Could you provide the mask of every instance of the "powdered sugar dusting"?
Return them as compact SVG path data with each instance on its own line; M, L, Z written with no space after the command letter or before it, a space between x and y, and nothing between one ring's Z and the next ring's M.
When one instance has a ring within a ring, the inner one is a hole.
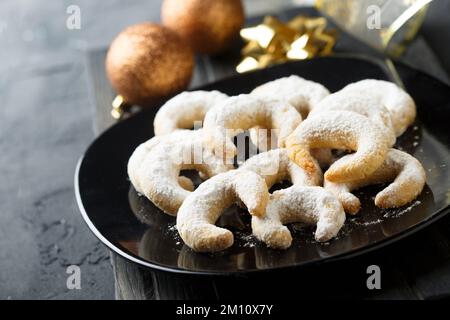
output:
M386 212L383 216L385 218L398 218L407 213L411 212L413 208L414 208L420 205L421 203L421 201L417 200L405 208L397 209L391 209Z
M340 91L351 92L358 92L367 96L372 99L380 101L391 113L392 120L397 136L401 135L413 122L416 116L416 107L414 101L408 93L392 82L370 79L360 81L350 84Z
M290 75L292 76L277 79L266 83L254 89L251 94L257 97L266 97L285 100L295 107L301 114L304 119L313 108L324 98L329 95L329 90L322 85L313 81L307 80L295 75Z
M382 129L366 117L357 113L349 111L332 111L328 112L319 112L306 119L294 132L288 139L287 144L294 155L294 159L298 164L309 172L314 168L319 169L317 164L310 152L310 148L323 148L344 149L356 151L355 153L347 156L333 163L325 174L330 180L339 181L346 181L353 180L365 177L371 174L383 162L391 144L390 137L385 134ZM295 154L300 154L300 159L295 158Z

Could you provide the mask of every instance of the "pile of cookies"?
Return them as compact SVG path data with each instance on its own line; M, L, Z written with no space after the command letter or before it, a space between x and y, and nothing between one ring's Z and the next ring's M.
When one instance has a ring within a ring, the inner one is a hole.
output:
M181 93L162 106L154 120L155 137L138 146L128 162L128 173L134 188L167 214L177 216L176 227L185 244L199 252L220 251L232 246L234 239L231 231L214 225L225 209L234 204L242 205L252 216L251 225L254 236L271 248L286 249L292 244L292 236L286 224L297 222L315 225L315 239L321 243L333 239L345 223L346 214L356 215L361 206L360 201L351 191L372 184L391 183L375 196L375 205L381 208L393 208L405 205L412 201L422 192L426 179L425 172L420 162L410 155L393 147L396 140L415 120L416 108L413 99L402 89L390 82L369 79L353 83L332 94L320 84L293 75L260 85L250 93L231 97L217 91L197 91ZM239 148L234 138L246 131L259 151L236 168L234 164ZM190 179L179 174L183 170L197 170L204 181L196 189ZM293 186L270 193L270 189L274 184L288 179Z

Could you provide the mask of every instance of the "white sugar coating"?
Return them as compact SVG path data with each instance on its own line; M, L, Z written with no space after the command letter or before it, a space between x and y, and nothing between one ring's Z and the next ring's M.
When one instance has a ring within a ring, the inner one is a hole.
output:
M317 225L315 235L316 241L327 241L336 236L345 221L345 213L340 203L334 195L326 191L321 187L310 187L320 184L322 179L321 173L315 177L309 177L305 171L290 160L288 149L276 149L254 156L245 162L239 169L250 170L256 172L264 178L269 188L274 184L285 179L290 179L294 186L272 193L264 217L252 216L252 231L256 238L265 243L268 247L279 249L286 249L291 245L292 237L290 231L283 224L298 222Z
M284 249L291 245L292 237L285 224L295 222L317 225L315 235L316 241L327 241L336 236L345 221L344 209L353 214L361 204L351 191L365 185L394 181L374 198L376 205L383 208L398 207L414 200L423 189L426 177L422 165L413 157L403 152L390 148L398 135L402 134L415 119L416 109L414 102L407 93L393 83L370 79L356 82L333 94L320 84L293 75L269 82L254 89L251 94L230 97L218 91L204 91L184 92L167 101L155 115L154 128L157 136L139 146L128 161L129 178L138 192L143 194L165 212L177 216L177 226L180 235L187 245L196 251L209 252L222 250L232 245L234 240L231 231L213 225L225 209L234 203L243 203L252 215L252 233L270 247ZM224 165L223 156L232 157L237 152L232 138L249 129L252 142L259 144L261 150L269 137L273 139L270 147L280 148L257 155L249 159L237 170L232 170L232 165ZM332 162L330 148L356 152L333 162L326 173L325 188L314 186L322 183L323 175L315 157L320 156L328 164ZM202 177L209 178L195 190L191 180L180 175L180 170L197 169ZM290 179L294 186L269 194L268 190L272 185L286 179ZM182 129L192 128L196 121L204 121L204 129L195 131ZM258 136L256 128L275 129L270 135ZM302 115L309 118L302 122Z
M377 206L383 208L394 208L403 206L417 198L422 191L426 181L426 176L424 168L419 161L412 156L399 150L394 149L390 149L384 162L372 175L364 179L356 180L346 183L334 183L325 179L324 184L325 188L336 195L340 200L343 205L346 212L353 214L357 213L360 207L359 199L351 193L351 191L368 185L391 182L388 186L378 193L374 199Z
M295 162L310 174L314 174L320 168L317 162L311 154L311 148L325 148L349 150L356 152L333 163L324 175L331 181L344 182L359 179L367 177L377 169L383 161L390 147L390 143L389 139L380 127L376 125L366 117L354 112L348 111L331 111L313 114L300 124L287 140L287 146L291 153L290 156Z
M399 136L414 122L416 115L416 106L414 101L411 96L396 84L386 81L370 79L364 80L347 85L342 91L349 92L359 92L359 93L378 100L391 112L393 125L397 136Z
M287 136L299 125L302 120L301 115L288 103L280 100L264 99L258 99L249 95L238 95L240 96L231 97L213 107L207 114L204 121L205 134L211 143L217 154L223 154L228 158L236 155L236 148L232 140L233 137L246 130L256 127L260 127L270 129L278 129L278 146L283 148Z
M154 119L154 127L155 135L167 134L179 129L192 129L196 121L203 121L207 111L220 102L228 98L228 96L218 91L200 91L183 92L168 100L159 110Z
M194 131L190 130L179 130L167 135L155 137L137 147L128 162L128 174L133 185L138 192L144 195L163 211L174 216L183 201L190 193L188 190L193 188L192 182L186 177L179 177L180 171L195 169L202 173L206 178L232 169L232 165L225 165L222 160L214 155L212 151L204 142L202 129Z
M291 104L301 115L303 119L307 117L310 111L324 98L330 94L327 88L320 84L300 77L292 74L291 76L277 79L266 83L255 88L251 93L251 95L256 97L283 100ZM256 129L250 129L250 138L253 144L263 151L266 151L277 147L277 138L270 135L263 134L259 134Z
M217 175L206 181L197 188L194 192L189 195L180 207L177 217L177 228L183 241L191 248L196 251L203 252L213 252L223 250L231 246L234 240L233 235L229 230L215 226L214 224L226 208L237 202L242 202L251 214L260 216L264 215L269 195L265 180L257 174L247 170L239 169Z
M292 74L291 76L277 79L278 80L271 81L259 86L252 91L251 94L257 97L262 97L285 100L295 107L299 111L303 118L306 118L308 114L315 106L318 103L324 98L330 94L329 90L320 84L300 77Z
M285 225L289 223L300 222L308 224L317 225L315 233L315 239L321 242L325 242L335 237L345 222L345 213L340 203L335 196L321 187L311 187L294 185L289 188L277 191L272 194L267 205L265 217L252 216L252 230L254 235L260 240L266 243L267 246L278 249L286 249L291 245L292 239L291 233Z
M288 149L283 148L273 150L261 153L250 158L246 162L240 166L240 169L250 170L258 174L264 178L269 189L275 184L285 180L289 180L295 185L312 186L316 186L322 183L323 178L321 170L315 176L310 176L300 167L290 160Z
M318 103L311 113L311 116L322 112L337 111L341 110L346 111L352 111L367 117L382 129L390 140L391 147L395 143L396 137L391 117L391 112L381 103L380 99L376 99L369 95L367 95L362 92L351 90L342 90L328 96Z

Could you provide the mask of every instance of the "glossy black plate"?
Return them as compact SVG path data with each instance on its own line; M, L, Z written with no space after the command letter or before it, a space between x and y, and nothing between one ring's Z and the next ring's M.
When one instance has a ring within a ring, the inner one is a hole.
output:
M291 229L295 239L292 247L285 251L270 250L250 236L248 215L233 207L218 223L235 231L235 243L232 248L217 254L197 254L183 244L174 227L175 219L161 212L146 199L137 195L127 178L126 167L129 156L138 145L153 136L152 122L157 108L141 112L109 129L94 141L80 161L75 177L76 194L82 215L91 229L100 240L117 253L135 262L149 267L167 271L204 274L225 274L276 269L330 261L363 253L397 240L420 229L448 212L450 200L450 88L437 80L403 65L397 65L406 88L416 101L418 108L418 120L398 141L398 147L412 154L422 162L427 172L427 185L417 200L407 207L393 210L382 210L374 207L372 198L381 187L364 188L359 194L362 199L363 208L357 217L348 217L346 224L336 239L322 245L313 241L312 230L293 225ZM231 95L249 92L257 85L281 77L294 74L322 83L332 91L338 90L349 83L367 78L391 80L390 73L382 62L366 58L346 57L332 57L292 63L234 77L202 87L207 90L216 89Z

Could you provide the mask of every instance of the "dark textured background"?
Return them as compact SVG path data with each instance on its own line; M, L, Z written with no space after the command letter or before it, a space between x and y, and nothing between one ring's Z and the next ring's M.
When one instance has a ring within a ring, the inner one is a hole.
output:
M135 0L125 2L117 0L103 1L66 1L2 0L0 4L0 39L3 47L0 53L0 236L0 299L41 298L67 299L71 298L92 299L114 298L114 284L108 252L94 237L84 224L76 206L73 188L73 176L77 159L94 137L94 107L89 98L85 59L87 51L97 48L104 48L121 29L130 24L147 20L158 21L160 0L139 1ZM435 0L422 31L424 40L433 50L445 71L450 72L450 0ZM80 265L82 274L82 290L67 290L65 267L72 264ZM78 4L81 8L82 30L69 31L65 25L67 16L66 9L69 4ZM277 3L289 1L264 1L248 0L247 5L250 12L261 13ZM440 77L445 79L445 72L441 72Z

